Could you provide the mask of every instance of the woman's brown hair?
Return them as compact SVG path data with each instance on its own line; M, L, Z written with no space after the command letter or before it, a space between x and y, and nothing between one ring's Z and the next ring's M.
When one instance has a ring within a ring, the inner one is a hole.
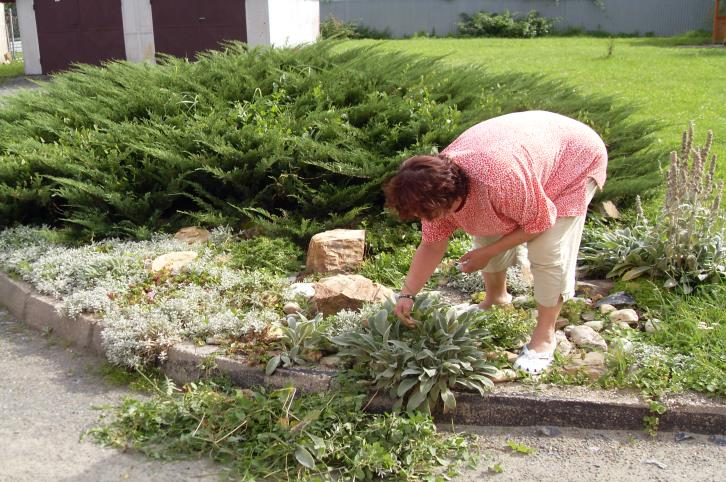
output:
M386 206L395 211L403 219L411 219L415 218L432 219L440 215L442 211L450 209L458 197L465 201L468 190L468 178L462 169L448 158L441 156L418 155L410 158L403 162L397 173L384 187L384 191L386 198Z

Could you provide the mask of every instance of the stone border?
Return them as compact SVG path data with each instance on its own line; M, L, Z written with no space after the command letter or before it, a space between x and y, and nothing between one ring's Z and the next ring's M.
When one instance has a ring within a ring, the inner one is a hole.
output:
M589 390L583 394L581 390L559 387L532 388L521 384L503 384L495 391L482 396L470 393L456 393L457 409L451 414L436 413L436 421L470 425L516 426L539 425L569 426L584 428L638 430L643 428L643 417L649 414L648 405L626 392L600 392ZM332 370L298 368L278 369L273 376L266 375L263 369L246 365L243 360L216 354L220 348L208 345L199 346L187 342L172 346L162 367L163 372L177 382L184 383L212 375L226 375L236 384L243 387L261 386L283 387L291 384L303 390L316 392L330 389L336 373ZM59 303L53 298L39 294L28 284L14 280L0 271L0 305L5 306L12 315L37 330L48 330L66 341L99 355L104 356L101 338L103 326L99 319L89 315L82 315L74 320L59 313ZM726 433L726 405L711 401L694 401L684 397L671 396L667 399L668 410L660 418L659 428L663 430L684 430L697 433ZM392 401L386 396L378 394L373 396L368 408L379 413L391 409Z

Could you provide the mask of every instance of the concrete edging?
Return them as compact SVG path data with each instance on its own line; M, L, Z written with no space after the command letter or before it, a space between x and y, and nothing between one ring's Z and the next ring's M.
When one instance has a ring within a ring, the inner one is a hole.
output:
M596 391L590 390L590 397L566 388L556 387L538 393L531 387L510 385L508 390L500 389L484 395L461 392L456 394L457 408L451 414L435 413L437 420L460 424L507 426L548 425L601 429L639 430L643 428L643 417L649 414L648 405L629 394L620 396L609 392L605 399L598 398ZM218 347L208 345L198 346L188 342L183 342L172 347L161 367L164 373L180 384L213 375L226 375L236 384L243 387L268 386L276 388L293 385L305 391L325 391L330 389L336 374L334 370L302 368L278 369L273 376L266 375L263 368L248 366L243 360L215 354L220 351ZM37 330L49 330L66 341L99 355L104 355L101 336L104 326L98 318L85 314L73 319L60 313L59 304L55 299L38 293L27 283L14 280L0 271L0 305L5 306L12 315ZM660 418L659 428L663 430L684 430L697 433L726 433L726 404L694 402L685 397L670 396L666 401L668 409ZM379 412L390 410L393 401L379 394L372 399L368 409Z

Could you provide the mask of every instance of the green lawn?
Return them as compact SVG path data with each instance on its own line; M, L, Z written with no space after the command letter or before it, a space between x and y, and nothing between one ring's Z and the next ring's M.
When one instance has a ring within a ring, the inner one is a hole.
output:
M689 120L695 121L698 142L702 143L707 129L713 129L715 137L714 150L722 159L726 158L726 48L683 46L678 44L703 41L703 37L691 36L676 38L617 38L613 40L612 56L607 56L610 40L606 38L576 37L555 37L535 39L514 39L482 38L478 39L430 38L376 41L385 48L438 57L445 56L445 61L458 64L483 64L496 73L513 71L545 75L564 80L583 93L612 95L622 102L633 103L639 106L638 118L660 120L665 125L660 131L659 141L669 148L680 144L680 137ZM726 179L726 160L720 162L719 176ZM353 45L369 44L375 41L364 40L349 42Z
M8 64L0 64L0 83L1 83L8 79L15 77L22 76L24 73L24 63L21 61L15 61Z

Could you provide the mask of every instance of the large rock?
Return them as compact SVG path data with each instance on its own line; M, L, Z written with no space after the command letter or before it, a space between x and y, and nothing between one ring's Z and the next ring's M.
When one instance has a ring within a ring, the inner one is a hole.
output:
M181 229L176 233L174 237L175 239L187 242L187 244L206 243L209 239L210 234L209 231L203 228L195 227L186 227Z
M585 322L584 325L589 327L598 332L602 331L604 327L604 322L601 320L593 320L591 321Z
M579 347L592 350L607 351L607 345L603 337L589 326L579 325L580 326L575 326L570 330L569 335L570 339Z
M618 323L625 322L629 324L637 324L639 320L637 313L632 309L623 309L610 312L608 316L611 322Z
M609 295L599 300L595 303L595 307L599 307L604 304L608 304L616 307L636 305L636 300L632 296L626 293L621 291Z
M365 230L354 230L337 229L316 234L310 241L307 256L307 272L344 272L356 270L363 262L365 239Z
M591 352L586 354L583 358L575 358L570 360L564 367L565 372L569 374L574 374L579 371L583 371L593 380L600 378L606 371L604 354L597 352Z
M194 251L180 251L178 252L173 252L162 255L154 259L152 263L151 270L154 272L158 272L166 270L170 271L175 274L180 272L184 267L193 261L198 257L198 253Z
M355 310L360 308L364 303L381 302L393 296L393 290L372 281L362 275L338 275L325 278L315 284L315 296L311 299L319 311L326 315L334 314L343 309Z

